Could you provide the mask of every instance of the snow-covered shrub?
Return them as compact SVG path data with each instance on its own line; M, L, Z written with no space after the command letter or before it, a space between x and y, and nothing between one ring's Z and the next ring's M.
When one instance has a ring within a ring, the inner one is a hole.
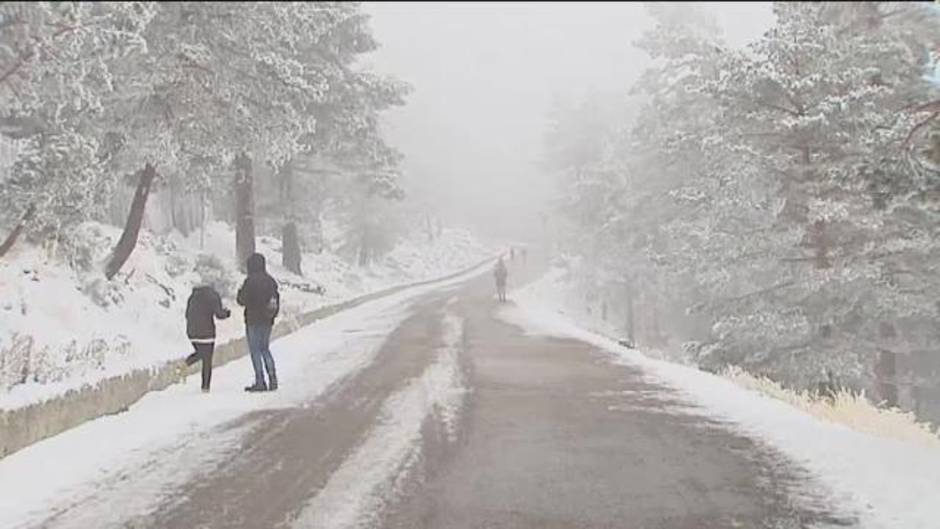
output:
M81 287L81 291L93 301L97 305L105 308L114 305L119 304L125 299L119 283L106 280L103 276L95 276L87 280Z
M0 351L0 388L5 390L17 385L32 382L44 383L60 379L64 371L63 367L52 358L49 348L38 346L32 336L14 334L11 338L9 345Z
M918 421L914 414L897 409L880 407L869 401L864 392L855 392L843 389L837 392L831 397L823 396L816 392L805 390L801 391L785 388L781 384L763 376L756 376L738 367L730 366L723 371L722 375L742 387L759 392L770 397L787 403L816 417L847 426L855 430L884 437L916 442L936 448L940 448L940 433L929 425Z
M82 271L90 271L94 264L94 248L89 245L75 245L71 244L67 246L63 246L65 257L71 269Z
M69 370L62 362L58 361L61 357L56 351L49 347L43 347L33 344L29 358L29 362L24 367L24 382L30 382L34 383L45 384L62 380L67 376ZM71 341L66 351L75 346L75 342Z
M55 373L51 372L45 376L54 377L54 381L70 376L87 373L91 371L100 371L105 369L109 362L115 358L126 356L130 350L130 344L124 336L118 336L113 343L101 338L95 338L81 345L76 341L71 341L64 352L64 362L60 362L60 372Z
M171 278L175 278L180 276L190 269L191 263L184 257L180 255L168 255L164 268L164 269Z
M155 237L151 243L154 250L158 255L171 256L178 254L178 247L173 241L166 237ZM141 236L141 242L148 238L149 234L146 233Z
M111 238L105 233L100 224L89 222L79 225L67 231L67 236L63 238L59 246L59 253L72 269L80 271L91 271L101 257L102 250L111 246Z
M0 390L7 390L16 385L26 382L28 378L30 361L34 345L34 339L30 336L16 333L11 336L10 343L0 347Z
M712 342L693 341L682 342L681 347L682 353L698 362L705 358L709 357L716 350L716 344Z
M0 391L7 391L15 386L28 383L46 384L58 382L74 377L80 377L92 372L104 370L111 360L124 357L130 352L130 343L125 337L117 337L112 343L99 337L80 345L77 340L72 340L62 347L39 346L31 335L13 334L8 344L0 348Z

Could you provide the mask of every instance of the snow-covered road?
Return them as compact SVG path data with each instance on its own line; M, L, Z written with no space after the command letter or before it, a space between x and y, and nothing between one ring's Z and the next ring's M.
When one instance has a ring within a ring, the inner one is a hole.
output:
M331 317L273 344L284 386L277 394L249 395L240 390L251 374L247 360L219 369L212 395L200 395L196 379L147 397L124 414L100 419L0 460L0 528L154 527L310 528L383 527L659 528L663 529L868 527L883 529L833 482L820 478L816 469L759 429L761 417L739 413L750 429L728 417L702 412L708 386L641 360L611 362L611 345L515 306L495 303L489 274L408 291ZM762 405L758 398L738 388L739 408ZM518 264L511 270L517 285L536 271ZM925 525L901 525L906 529L930 529Z

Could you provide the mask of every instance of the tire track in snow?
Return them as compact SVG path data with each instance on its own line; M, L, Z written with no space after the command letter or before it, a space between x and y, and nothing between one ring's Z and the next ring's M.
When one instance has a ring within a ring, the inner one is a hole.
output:
M463 319L448 311L443 317L442 326L444 344L439 349L436 360L419 376L388 398L383 404L378 423L359 446L332 475L325 486L290 525L295 529L344 529L370 526L377 523L384 507L395 498L399 485L421 459L422 430L428 420L438 421L450 441L456 440L461 410L468 390L459 357L463 339Z

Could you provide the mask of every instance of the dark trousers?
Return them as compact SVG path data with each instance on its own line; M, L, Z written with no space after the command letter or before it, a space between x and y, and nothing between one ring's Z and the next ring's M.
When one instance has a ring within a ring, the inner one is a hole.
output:
M506 301L506 281L497 281L497 292L499 301Z
M190 355L186 358L187 365L191 365L201 360L202 362L202 389L207 390L210 388L212 369L212 360L214 349L214 343L194 343L193 344L195 352Z

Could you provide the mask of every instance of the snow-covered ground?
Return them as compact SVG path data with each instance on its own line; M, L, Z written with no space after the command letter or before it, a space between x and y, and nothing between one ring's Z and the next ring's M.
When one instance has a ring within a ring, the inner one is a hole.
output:
M247 394L241 387L252 377L250 363L246 358L219 368L213 375L213 392L208 396L200 393L198 375L190 376L185 383L148 394L124 413L98 419L25 448L0 461L0 528L30 527L45 519L44 527L65 528L112 527L149 514L197 472L213 472L227 454L240 449L243 430L215 428L252 411L306 405L338 381L371 364L388 334L412 313L413 301L432 290L451 289L475 275L489 272L485 268L440 284L412 288L334 315L271 343L277 358L282 387L277 393ZM374 469L355 478L364 480L353 488L359 501L367 501L371 485L390 477L385 472L411 455L417 429L428 413L441 413L444 424L463 396L455 349L462 332L461 321L450 315L445 321L445 342L436 361L424 374L386 403L384 418L360 449ZM342 500L350 469L336 473L327 486L333 499ZM355 506L330 505L354 518L364 513ZM145 479L145 486L128 488L124 478ZM54 514L67 508L69 514L57 519ZM354 458L344 468L357 464Z
M776 448L812 473L832 496L832 502L858 516L864 529L935 529L940 526L940 449L862 433L836 423L820 420L781 401L741 387L726 378L703 372L695 368L653 358L638 351L623 347L613 340L589 330L561 312L564 308L558 304L560 270L554 270L539 280L509 295L516 305L503 310L500 316L533 334L572 337L592 344L610 353L615 361L641 368L652 380L673 388L686 399L689 406L676 412L700 413L725 421L733 427Z
M90 222L80 227L65 245L54 249L18 244L0 264L0 409L13 409L50 398L70 390L136 369L150 367L187 355L191 348L185 336L184 309L191 288L208 278L218 285L225 304L233 309L233 317L218 323L220 342L243 336L243 326L233 297L242 278L234 260L234 233L226 223L211 223L203 236L197 232L186 238L175 232L163 237L142 231L137 248L116 278L107 282L100 270L120 232L119 228ZM260 236L257 249L268 258L269 270L282 284L282 318L289 318L312 309L397 285L443 276L465 268L494 253L464 230L448 229L431 243L422 234L404 239L378 263L361 269L333 253L303 255L303 278L281 268L279 241Z

